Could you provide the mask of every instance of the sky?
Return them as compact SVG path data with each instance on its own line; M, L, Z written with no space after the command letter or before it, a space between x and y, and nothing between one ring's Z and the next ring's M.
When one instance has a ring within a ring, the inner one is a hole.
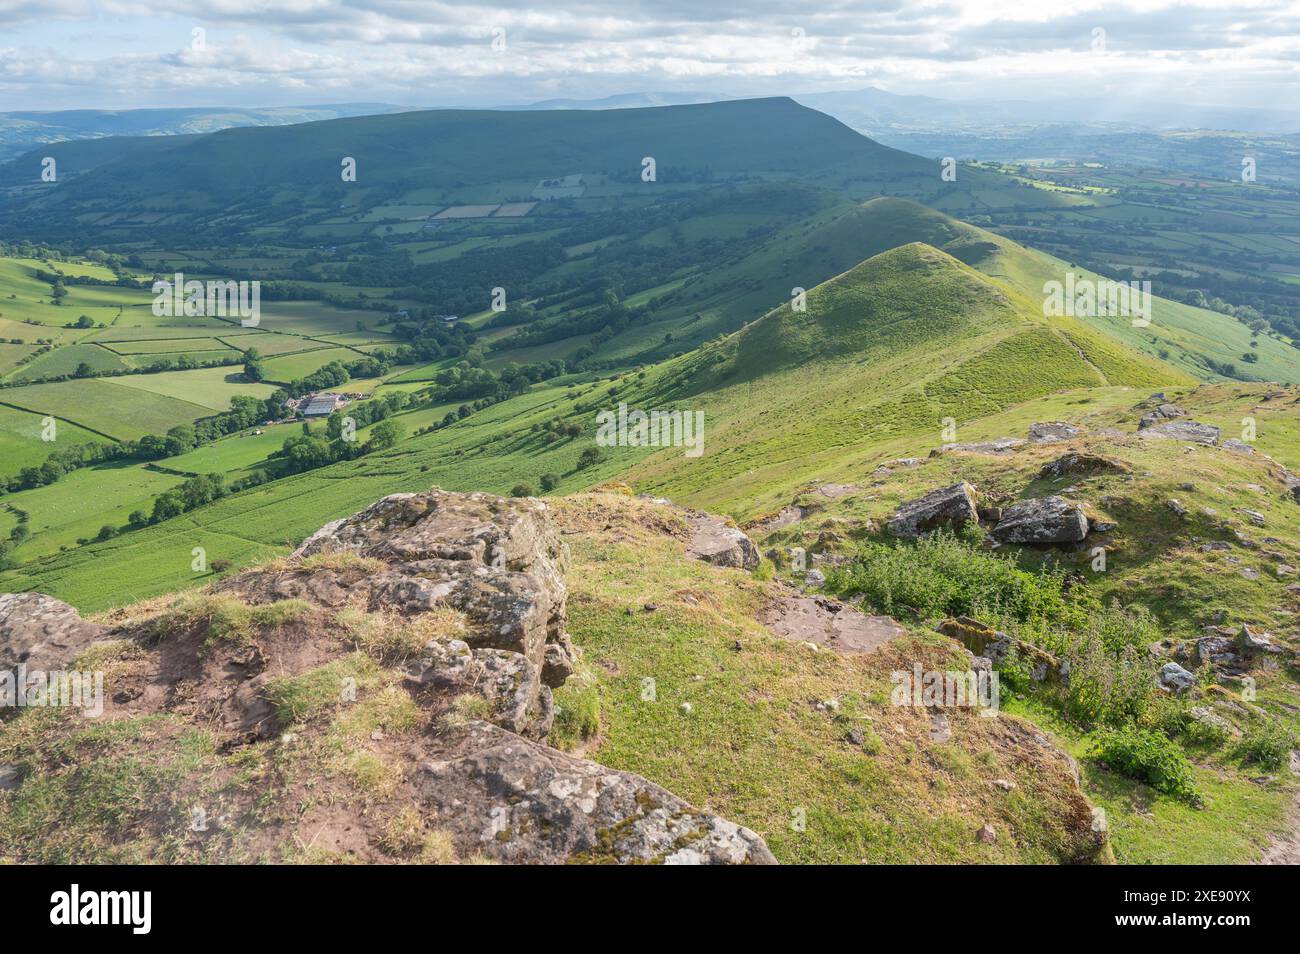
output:
M263 106L376 101L407 106L471 106L521 104L554 97L593 98L638 91L699 91L731 96L760 96L866 87L956 99L1053 100L1067 116L1071 99L1121 97L1265 108L1294 103L1300 86L1300 0L1133 0L1124 4L1092 0L737 0L733 3L689 0L277 0L0 0L0 110L180 106Z

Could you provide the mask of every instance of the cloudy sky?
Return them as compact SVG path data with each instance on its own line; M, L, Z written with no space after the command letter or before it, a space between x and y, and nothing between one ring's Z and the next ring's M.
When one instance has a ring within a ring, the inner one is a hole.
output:
M884 0L733 0L568 0L6 0L0 0L0 110L187 105L257 106L368 101L427 106L513 104L555 97L593 98L645 90L703 91L738 96L877 87L948 98L1057 99L1142 95L1153 99L1255 107L1292 105L1300 88L1300 0Z

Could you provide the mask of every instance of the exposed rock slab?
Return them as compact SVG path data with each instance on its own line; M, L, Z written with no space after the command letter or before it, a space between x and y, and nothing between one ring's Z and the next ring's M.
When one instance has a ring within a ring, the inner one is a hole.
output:
M1065 442L1082 435L1085 431L1081 427L1065 422L1038 422L1030 426L1028 437L1031 443L1056 443Z
M83 620L72 606L54 598L40 593L20 593L16 594L0 594L0 671L15 669L19 664L25 664L28 670L51 671L65 669L78 654L106 632L105 627Z
M417 784L422 802L439 828L450 833L462 849L474 849L489 857L506 862L546 863L589 862L688 864L772 864L776 861L758 834L713 815L698 811L664 789L638 776L567 755L478 721L467 728L444 758L424 763Z
M796 640L810 642L845 653L866 653L871 652L906 634L907 629L888 616L868 616L853 606L824 596L787 596L775 600L766 607L760 620L776 633Z
M1105 473L1125 474L1131 470L1128 464L1112 456L1080 452L1067 454L1044 465L1039 474L1041 479L1057 479L1069 476Z
M952 453L966 453L997 456L1005 456L1011 454L1028 443L1025 439L1006 437L982 442L954 443L945 444L936 450L931 452L931 456Z
M1139 435L1145 438L1178 440L1191 442L1209 446L1217 444L1220 438L1220 429L1216 426L1188 420L1178 420L1161 423L1153 423L1139 430Z

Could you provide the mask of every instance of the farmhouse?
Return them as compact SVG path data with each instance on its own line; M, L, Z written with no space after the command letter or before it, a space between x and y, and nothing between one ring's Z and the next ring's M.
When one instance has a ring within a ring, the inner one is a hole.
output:
M341 396L333 393L322 393L313 395L306 399L301 406L301 413L306 417L314 417L327 416L347 402Z

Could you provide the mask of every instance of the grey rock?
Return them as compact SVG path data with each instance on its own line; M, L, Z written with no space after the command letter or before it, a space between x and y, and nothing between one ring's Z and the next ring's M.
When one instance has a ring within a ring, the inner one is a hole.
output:
M1175 498L1170 498L1166 503L1167 507L1176 515L1181 518L1186 517L1189 511L1180 501Z
M1268 634L1255 632L1249 625L1243 624L1237 636L1237 646L1240 651L1248 655L1269 654L1279 654L1285 652L1282 648L1273 642Z
M1002 543L1040 544L1075 542L1082 541L1088 533L1088 519L1077 504L1057 495L1041 498L1021 500L1007 508L991 534Z
M1178 440L1207 445L1216 445L1220 437L1220 429L1215 426L1193 421L1180 421L1153 423L1144 427L1139 431L1139 435L1145 438Z
M900 506L887 522L888 531L897 536L912 539L940 527L959 527L968 522L978 522L978 514L974 486L963 481L957 484L936 490Z
M953 443L945 444L930 454L934 456L951 453L967 453L997 456L1005 456L1013 453L1028 442L1023 439L1006 437L988 441L964 443Z
M1124 474L1129 473L1131 469L1128 464L1116 458L1105 455L1079 452L1072 452L1048 463L1040 471L1039 476L1043 479L1059 479L1071 475L1114 473Z
M0 671L13 670L23 663L30 670L52 671L67 668L76 656L107 632L108 628L82 620L73 606L41 593L0 593Z
M20 785L22 780L20 771L17 766L11 765L0 765L0 791L9 791L17 789Z
M1170 661L1162 667L1159 674L1160 683L1177 694L1181 694L1193 688L1197 684L1195 675L1178 664Z
M700 811L646 779L556 751L484 722L473 722L453 740L451 750L441 758L427 762L413 780L422 806L465 854L476 852L501 862L552 863L775 864L775 860L758 834L710 813Z
M1066 422L1042 422L1031 424L1029 431L1029 440L1034 443L1057 443L1067 441L1085 433L1082 428Z
M760 555L757 547L743 531L729 525L720 518L706 513L692 511L687 513L687 521L692 531L687 551L690 556L718 566L752 570L760 564Z
M1249 456L1255 453L1254 448L1246 442L1235 439L1227 439L1222 441L1220 446L1229 451Z
M820 588L824 586L826 582L825 574L819 569L813 568L808 571L805 576L805 582L808 586Z

